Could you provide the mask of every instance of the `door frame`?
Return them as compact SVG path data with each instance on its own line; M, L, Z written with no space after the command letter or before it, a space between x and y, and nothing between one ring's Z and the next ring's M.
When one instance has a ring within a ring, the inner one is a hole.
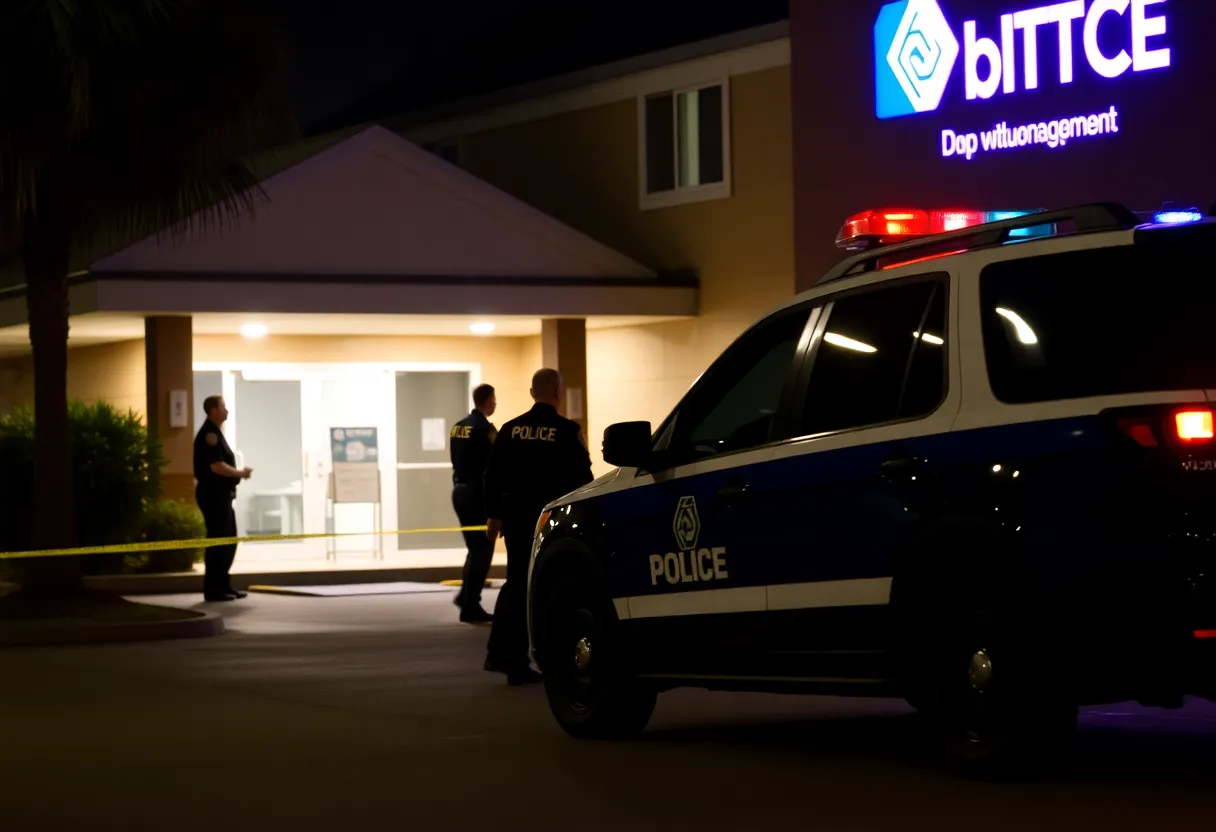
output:
M298 381L301 385L302 448L301 455L304 489L304 531L325 531L325 516L310 517L323 502L312 489L328 487L310 475L310 467L327 458L328 440L309 436L307 410L319 406L323 380L358 373L390 373L394 384L394 409L386 425L393 434L380 440L383 451L386 438L392 451L393 463L381 469L384 482L381 509L385 531L393 530L398 515L397 472L401 470L451 467L449 463L400 463L396 461L396 425L395 392L396 374L406 372L467 372L469 379L469 407L471 411L471 392L481 383L482 367L481 362L354 362L240 361L194 361L192 372L222 372L222 396L235 403L235 372L254 373L255 380L276 381ZM274 546L286 556L304 557L324 557L324 540L319 538L301 541L285 541ZM238 443L239 416L227 424L226 436L234 449ZM386 556L400 554L397 535L385 535L384 549ZM322 455L315 461L311 458L314 454Z

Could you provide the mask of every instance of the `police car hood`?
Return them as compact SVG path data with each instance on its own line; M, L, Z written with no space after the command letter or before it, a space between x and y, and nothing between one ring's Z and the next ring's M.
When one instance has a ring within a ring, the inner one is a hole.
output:
M612 483L620 473L620 468L614 470L573 491L566 494L548 504L544 510L548 510L560 506L586 495L602 487Z

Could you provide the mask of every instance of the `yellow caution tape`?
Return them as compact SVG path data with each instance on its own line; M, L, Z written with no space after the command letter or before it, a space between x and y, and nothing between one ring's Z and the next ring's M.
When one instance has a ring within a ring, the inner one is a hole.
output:
M57 556L81 556L103 554L193 549L245 543L381 535L391 535L475 531L485 531L487 527L482 525L438 528L426 528L388 531L262 535L241 537L207 538L173 541L161 541L72 548L10 552L0 552L0 560L7 560Z

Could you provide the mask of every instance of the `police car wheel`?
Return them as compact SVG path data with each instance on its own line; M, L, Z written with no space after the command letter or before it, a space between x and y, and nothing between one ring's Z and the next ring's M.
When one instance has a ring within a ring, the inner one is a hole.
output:
M1019 777L1046 773L1061 761L1061 751L1076 730L1077 708L1053 671L1045 650L1036 639L1019 635L1018 627L1003 625L996 610L981 608L965 610L954 621L954 633L943 633L931 667L933 675L923 706L938 744L948 758L971 773L982 776Z
M616 618L611 602L591 587L589 581L573 573L560 579L550 595L546 607L543 658L544 684L551 711L563 729L573 737L589 739L624 739L639 734L649 721L656 703L657 692L627 671L616 648L615 631Z

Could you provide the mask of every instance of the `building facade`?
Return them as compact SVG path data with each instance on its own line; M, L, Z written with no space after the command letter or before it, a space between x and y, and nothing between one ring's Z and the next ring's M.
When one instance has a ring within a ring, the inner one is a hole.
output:
M389 124L411 140L453 159L473 174L659 272L695 274L700 286L700 310L692 319L597 329L587 335L588 411L593 442L611 422L640 419L659 422L718 353L759 316L793 292L793 208L788 25L778 23L455 105L433 112L407 115ZM595 455L597 473L609 470Z
M557 366L568 379L567 414L584 424L597 474L608 470L599 453L599 436L611 421L662 418L706 366L742 329L794 290L789 43L784 23L671 50L424 113L346 129L279 152L261 177L268 200L232 228L142 240L88 257L73 276L69 395L140 411L167 448L166 495L188 497L192 489L190 446L205 395L224 394L232 413L226 432L240 463L255 468L255 478L238 490L238 530L243 534L430 528L453 525L446 429L470 409L470 389L484 381L498 388L499 423L527 409L530 374L542 365ZM370 504L331 505L332 430L376 427L381 485L379 521ZM22 287L0 288L0 412L33 399ZM393 536L385 550L418 558L462 548L458 534ZM318 557L325 544L309 542L258 545L277 559ZM343 557L369 549L365 538L343 541ZM173 412L185 400L189 419Z

